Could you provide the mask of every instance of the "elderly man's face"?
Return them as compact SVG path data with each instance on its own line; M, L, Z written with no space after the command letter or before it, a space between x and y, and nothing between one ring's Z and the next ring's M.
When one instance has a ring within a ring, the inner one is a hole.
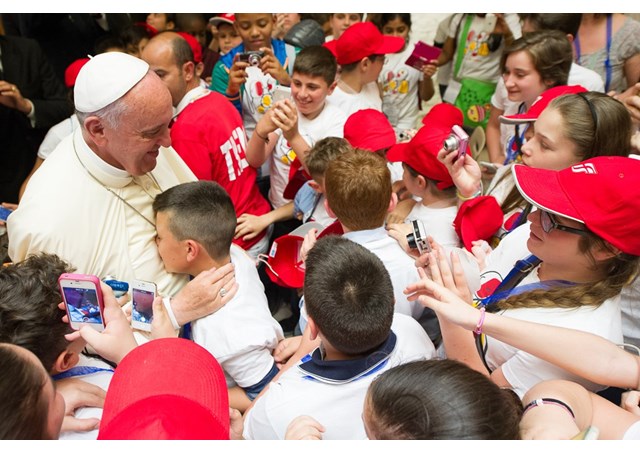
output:
M167 88L155 73L150 73L125 96L128 109L120 116L119 125L115 129L105 124L105 136L108 141L101 153L110 164L122 169L135 176L144 174L154 169L161 146L168 147L171 143L168 126L173 114L171 96Z

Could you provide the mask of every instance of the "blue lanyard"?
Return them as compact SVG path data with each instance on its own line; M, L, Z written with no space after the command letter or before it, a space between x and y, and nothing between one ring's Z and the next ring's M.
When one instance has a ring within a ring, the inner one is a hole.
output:
M529 256L516 262L514 266L507 276L501 282L491 295L481 300L480 302L484 307L494 303L499 300L504 299L541 261L541 260L534 255L529 255Z
M522 146L525 141L524 137L525 133L529 126L529 124L523 125L522 132L520 132L520 125L516 124L514 129L514 134L509 140L507 144L506 151L506 158L502 165L506 165L515 161L521 160L521 150ZM524 102L520 104L518 110L518 114L526 113L526 106Z
M612 15L608 15L607 18L606 29L607 37L606 47L605 72L605 93L608 92L612 77L612 68L610 56L610 52L612 41ZM576 53L576 58L579 64L581 64L581 51L579 39L576 35L576 39L574 40Z
M57 381L63 379L72 377L83 376L100 372L108 372L112 373L115 371L113 369L101 368L97 367L85 366L78 366L52 376L53 381Z

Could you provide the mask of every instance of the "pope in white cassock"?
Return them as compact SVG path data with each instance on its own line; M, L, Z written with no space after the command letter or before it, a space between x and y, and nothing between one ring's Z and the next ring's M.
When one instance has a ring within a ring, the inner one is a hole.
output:
M195 176L172 148L168 126L173 115L171 95L159 77L150 70L146 62L123 53L111 52L94 56L80 71L74 90L75 106L81 127L62 141L31 179L18 208L8 219L9 255L12 261L19 262L31 254L42 252L55 253L75 266L80 273L92 274L102 278L109 275L128 282L138 279L156 282L160 295L175 296L187 283L187 276L165 272L155 244L155 221L151 203L158 193L178 184L196 180ZM170 303L179 325L212 311L231 297L235 284L231 267L205 273Z

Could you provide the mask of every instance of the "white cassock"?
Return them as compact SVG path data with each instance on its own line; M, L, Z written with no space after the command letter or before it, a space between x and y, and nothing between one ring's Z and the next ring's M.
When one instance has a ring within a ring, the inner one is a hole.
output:
M133 177L125 171L112 167L97 157L83 140L80 128L64 139L31 179L18 208L10 217L7 226L9 241L9 256L13 262L23 261L28 255L44 252L56 254L76 267L78 273L92 274L102 278L109 275L128 282L138 279L155 282L161 295L173 295L189 281L186 275L170 274L165 271L154 241L156 231L152 203L157 193L184 182L196 181L196 177L172 148L161 148L154 171L140 177Z

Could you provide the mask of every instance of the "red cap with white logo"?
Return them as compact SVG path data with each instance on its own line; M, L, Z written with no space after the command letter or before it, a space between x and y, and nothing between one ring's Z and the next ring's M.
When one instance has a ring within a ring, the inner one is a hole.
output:
M623 252L640 257L640 166L640 160L633 158L614 156L603 156L587 160L560 171L547 170L515 164L512 170L516 185L525 199L534 205L551 213L583 223L589 230Z

